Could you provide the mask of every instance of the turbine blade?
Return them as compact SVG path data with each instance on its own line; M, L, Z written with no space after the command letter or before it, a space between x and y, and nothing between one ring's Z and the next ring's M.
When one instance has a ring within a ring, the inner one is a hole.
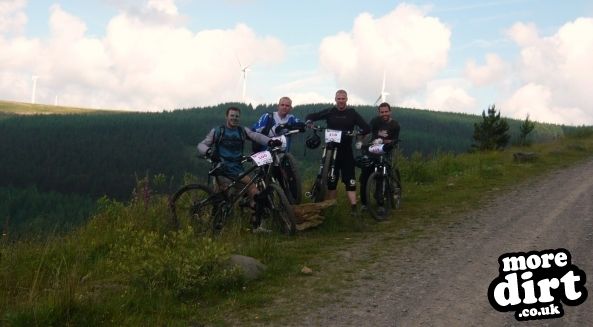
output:
M375 102L374 105L378 105L382 99L382 97L384 96L380 95Z

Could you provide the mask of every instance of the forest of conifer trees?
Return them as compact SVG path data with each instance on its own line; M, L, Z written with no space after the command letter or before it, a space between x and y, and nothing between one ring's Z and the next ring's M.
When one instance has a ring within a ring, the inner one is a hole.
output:
M275 105L261 105L254 108L240 104L221 104L213 107L188 109L155 113L102 113L47 115L3 115L0 120L0 186L3 205L0 209L0 214L11 217L11 224L18 225L17 219L26 219L15 211L14 199L23 197L20 190L28 190L23 194L54 194L49 202L56 202L55 193L73 197L68 201L81 201L85 203L82 207L89 208L93 200L103 196L120 200L128 199L137 180L147 175L164 174L169 182L167 188L171 191L181 184L186 172L202 178L209 164L197 158L195 148L210 129L224 123L224 114L227 106L234 105L242 109L241 123L245 126L251 125L262 113L275 111ZM461 153L468 151L472 142L473 124L479 120L479 116L400 108L394 108L393 116L401 125L401 150L406 157L416 152L428 156L437 152ZM313 171L318 162L320 150L305 150L304 143L305 135L300 134L295 139L292 152L296 157L303 172ZM542 140L554 138L562 134L567 127L539 124L532 135L535 140ZM321 110L331 105L325 104L295 106L292 113L301 118L310 112ZM355 109L368 121L376 114L376 108L368 106L359 106ZM515 138L519 131L520 121L510 120L511 133ZM53 211L44 207L43 213ZM245 152L249 151L250 146L245 146Z

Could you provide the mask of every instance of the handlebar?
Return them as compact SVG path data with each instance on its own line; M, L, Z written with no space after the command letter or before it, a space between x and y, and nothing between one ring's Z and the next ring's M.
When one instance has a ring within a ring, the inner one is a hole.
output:
M306 131L305 130L306 126L304 123L298 123L294 124L290 124L292 125L284 124L278 125L274 130L276 135L288 135Z
M308 128L315 131L324 131L331 128L319 126L317 125L312 125L307 127ZM351 131L341 131L342 133L342 135L349 136L354 136L359 135L359 132L354 130L349 130Z
M391 142L385 143L378 143L381 144L393 144L395 148L396 147L399 146L399 145L402 140L401 139L397 139L395 140L391 140ZM372 139L370 142L363 144L363 146L370 146L375 145L375 142L374 144Z
M282 135L286 136L288 135L300 133L305 131L304 130L296 129L295 130L291 130L285 133L281 134Z

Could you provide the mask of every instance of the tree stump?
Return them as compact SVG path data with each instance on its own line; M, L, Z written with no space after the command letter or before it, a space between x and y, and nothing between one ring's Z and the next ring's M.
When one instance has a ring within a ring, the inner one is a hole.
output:
M298 231L300 231L311 228L317 226L322 223L325 217L322 213L325 209L336 205L337 201L335 200L327 200L322 202L316 203L309 203L297 205L293 206L296 222L296 227Z
M513 157L514 161L521 163L527 162L531 162L535 161L538 157L538 155L536 153L532 152L516 152L518 153L513 153Z

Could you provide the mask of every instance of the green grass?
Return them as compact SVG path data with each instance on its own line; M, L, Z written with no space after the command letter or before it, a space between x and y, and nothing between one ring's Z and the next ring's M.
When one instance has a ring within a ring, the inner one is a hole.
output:
M540 144L527 148L510 148L505 151L456 155L441 153L425 159L417 155L400 161L404 184L404 201L388 222L377 223L368 217L362 220L351 217L345 197L338 198L338 206L327 210L325 222L318 228L290 237L275 235L252 235L245 230L246 222L240 220L226 227L221 236L212 241L194 238L188 231L177 233L168 231L166 198L139 191L129 204L103 200L100 211L87 225L66 236L50 238L43 242L2 243L0 249L0 325L110 325L115 323L126 325L240 325L261 322L273 322L298 308L320 304L333 294L346 294L350 284L356 282L357 272L367 268L380 257L408 244L430 237L444 228L454 228L459 222L461 212L478 207L481 203L522 181L539 176L551 170L569 166L593 155L593 136L591 132L580 132L552 143ZM255 257L269 267L261 280L246 282L224 263L232 252ZM537 152L538 159L530 163L513 163L512 152ZM313 269L313 275L303 275L300 270L305 266Z

